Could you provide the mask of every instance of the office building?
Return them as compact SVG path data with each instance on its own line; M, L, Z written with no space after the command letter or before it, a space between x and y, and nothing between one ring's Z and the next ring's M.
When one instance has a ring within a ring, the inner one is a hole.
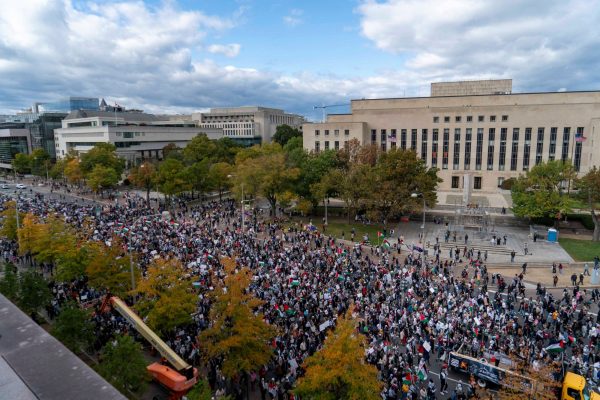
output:
M0 127L0 168L12 169L12 165L11 164L16 154L20 153L27 154L31 153L32 149L29 130L23 125L25 124L19 125L13 124L12 128L9 124L2 124Z
M42 113L67 113L78 110L99 111L99 99L95 97L77 97L71 96L69 97L52 102L39 103L35 103L33 107L33 112Z
M480 81L431 85L436 96L426 97L352 100L350 114L329 115L325 123L308 123L303 125L304 147L310 151L343 148L353 138L363 145L375 145L383 151L395 148L414 150L430 167L439 167L439 176L444 180L437 189L453 194L467 190L482 198L498 196L488 202L493 206L508 205L498 194L498 188L504 180L518 176L540 162L550 160L572 160L579 175L587 172L593 165L600 165L600 91L528 93L512 93L512 88L505 79L500 82ZM446 198L440 198L443 204Z
M183 148L189 141L200 133L204 133L211 139L218 139L223 137L223 131L219 128L212 128L198 127L194 122L181 119L171 119L141 112L121 112L87 111L80 110L71 112L62 122L62 127L55 130L55 145L57 158L62 158L70 152L85 153L98 143L110 143L116 146L118 155L122 157L130 164L136 164L143 159L163 159L162 149L171 143Z
M224 108L212 108L209 112L192 114L192 120L196 121L199 127L208 128L222 129L224 136L232 139L241 145L249 146L254 144L265 143L269 143L276 130L277 126L285 124L295 128L301 129L302 125L305 121L303 117L298 115L287 113L282 110L270 108L253 106L248 106L244 107Z

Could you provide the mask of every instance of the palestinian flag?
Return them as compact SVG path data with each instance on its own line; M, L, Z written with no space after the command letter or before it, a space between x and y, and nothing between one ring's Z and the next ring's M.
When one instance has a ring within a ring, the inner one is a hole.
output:
M573 336L568 335L570 336L567 337L569 342L571 343L569 344L575 344L576 342L576 338Z
M384 239L383 244L383 246L387 249L389 249L391 246L388 240L386 239Z
M409 386L416 378L415 376L409 373L407 373L403 378L403 382L402 380L403 385L405 385Z
M380 231L377 232L377 237L382 238L383 238L386 236Z
M544 350L549 353L559 353L564 351L564 345L565 345L564 341L561 340L560 342L552 344L546 347Z
M424 369L420 369L417 373L417 378L418 376L419 380L424 381L427 379L427 374Z

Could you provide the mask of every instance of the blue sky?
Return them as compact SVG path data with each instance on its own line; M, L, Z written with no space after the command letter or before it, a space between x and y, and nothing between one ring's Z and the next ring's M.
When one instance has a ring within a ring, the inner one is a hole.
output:
M204 0L21 0L5 2L0 19L0 113L14 112L37 101L50 101L62 96L77 95L104 97L109 101L154 112L185 113L217 106L260 105L277 107L318 119L321 113L312 109L316 104L344 104L355 98L428 96L430 82L467 79L513 78L513 91L600 90L600 29L600 0L330 0L326 1ZM335 108L331 112L346 112L345 108Z

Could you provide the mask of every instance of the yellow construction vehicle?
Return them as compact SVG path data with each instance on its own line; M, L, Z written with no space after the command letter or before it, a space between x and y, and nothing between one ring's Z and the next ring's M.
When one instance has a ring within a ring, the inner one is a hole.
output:
M170 399L179 399L189 391L197 381L198 377L198 371L187 363L176 353L142 321L140 317L118 297L109 295L105 297L100 310L104 313L111 307L118 312L159 352L166 361L166 363L160 363L156 362L149 365L147 369L154 379L171 391Z

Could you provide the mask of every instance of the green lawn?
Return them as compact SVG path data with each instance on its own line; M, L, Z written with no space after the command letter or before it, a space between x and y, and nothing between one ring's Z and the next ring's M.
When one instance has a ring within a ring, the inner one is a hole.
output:
M377 243L377 232L383 232L383 225L377 224L365 225L361 223L351 223L349 224L342 219L335 219L329 218L328 225L325 234L331 236L342 239L342 232L344 233L344 237L346 240L350 240L352 227L355 229L355 241L362 241L363 235L368 234L369 238L372 243ZM322 231L322 219L318 217L312 219L313 223L319 231ZM305 225L309 223L309 218L294 217L292 221L297 222L303 221L301 222ZM394 226L388 225L388 230Z
M594 242L587 240L572 239L564 238L560 238L559 241L560 245L564 248L575 261L592 261L595 255L600 255L600 242Z

